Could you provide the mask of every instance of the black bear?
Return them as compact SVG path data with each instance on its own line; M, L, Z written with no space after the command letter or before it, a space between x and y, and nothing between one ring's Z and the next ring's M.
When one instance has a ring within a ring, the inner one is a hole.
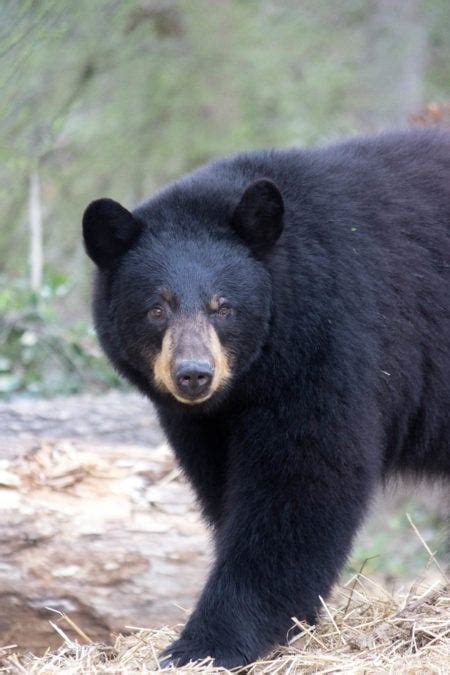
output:
M293 616L312 622L342 568L377 483L397 472L443 477L450 474L450 134L420 130L352 140L323 149L254 151L212 162L173 183L131 212L109 198L91 202L83 216L84 242L89 255L98 267L94 296L95 323L102 346L115 367L154 402L162 425L214 531L216 561L196 608L178 640L166 651L164 664L182 665L211 655L216 666L235 667L252 661L286 638Z

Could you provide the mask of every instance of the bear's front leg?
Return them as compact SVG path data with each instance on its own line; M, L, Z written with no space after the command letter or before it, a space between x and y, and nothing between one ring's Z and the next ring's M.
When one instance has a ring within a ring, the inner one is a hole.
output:
M217 533L217 560L197 606L181 635L165 652L163 664L181 666L191 661L212 657L215 665L230 668L252 662L276 644L285 642L294 617L313 622L320 604L319 596L327 596L349 552L353 536L360 522L378 473L378 462L369 438L364 438L364 444L358 447L350 425L335 426L325 433L316 425L309 425L317 432L310 434L306 423L300 433L290 417L284 421L269 410L256 410L241 418L239 428L235 428L229 450L230 458L225 507L226 516Z

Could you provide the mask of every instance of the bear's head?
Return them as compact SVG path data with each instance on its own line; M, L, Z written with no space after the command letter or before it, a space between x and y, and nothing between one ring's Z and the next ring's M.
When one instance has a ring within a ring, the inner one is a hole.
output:
M117 369L142 390L156 400L169 398L187 406L222 400L260 354L270 328L272 285L267 260L283 228L283 201L277 186L267 179L258 179L233 198L221 199L214 191L206 190L203 194L189 186L167 189L132 213L113 200L100 198L89 205L83 216L83 235L87 252L98 268L94 297L94 314L96 327L102 346Z

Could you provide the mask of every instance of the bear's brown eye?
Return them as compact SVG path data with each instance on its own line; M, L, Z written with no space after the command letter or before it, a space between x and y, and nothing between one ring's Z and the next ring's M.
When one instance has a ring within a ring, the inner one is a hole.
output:
M151 319L159 320L163 318L164 314L164 310L163 309L160 305L156 305L149 310L149 315Z
M226 303L224 303L218 308L217 313L221 318L225 318L231 315L232 311L232 309L230 305Z

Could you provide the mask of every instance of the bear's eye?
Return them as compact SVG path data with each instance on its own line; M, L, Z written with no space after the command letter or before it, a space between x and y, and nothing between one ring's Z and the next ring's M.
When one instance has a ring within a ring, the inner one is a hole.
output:
M162 306L160 305L155 305L149 310L148 314L149 318L153 319L154 320L160 320L165 317L164 316L164 310Z
M232 310L231 306L227 303L222 303L219 307L216 314L222 318L225 318L230 316L232 312Z

